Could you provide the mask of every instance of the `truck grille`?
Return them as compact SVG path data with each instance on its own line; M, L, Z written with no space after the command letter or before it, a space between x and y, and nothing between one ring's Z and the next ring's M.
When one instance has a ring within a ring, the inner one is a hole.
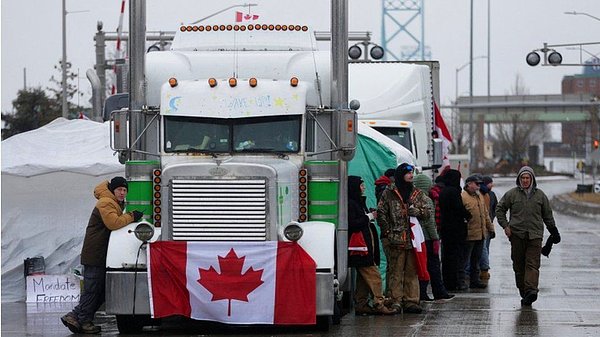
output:
M203 179L193 180L173 179L171 185L173 240L204 241L266 241L266 222L267 216L266 179L228 180L217 180Z

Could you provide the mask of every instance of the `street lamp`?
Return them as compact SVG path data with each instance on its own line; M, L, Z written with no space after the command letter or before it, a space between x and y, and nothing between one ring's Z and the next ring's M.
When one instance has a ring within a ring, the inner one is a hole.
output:
M597 17L584 12L580 12L573 11L569 12L564 12L564 14L575 15L582 15L587 16L596 20L600 21L600 18Z
M455 99L457 99L458 95L458 75L460 71L461 71L468 66L471 65L471 61L470 61L455 69ZM473 61L479 59L487 59L487 56L483 55L479 55L481 56L474 57L473 60Z
M88 10L80 11L67 12L66 7L66 0L62 0L62 50L61 69L62 75L61 79L62 99L62 118L68 118L68 112L67 89L67 74L68 66L67 62L66 45L66 16L70 13L74 13L89 12Z
M553 48L564 48L576 46L580 48L587 45L599 45L600 42L588 42L586 43L578 43L560 44L550 45L546 43L543 43L543 48L535 49L526 55L526 61L528 65L533 66L537 66L542 60L542 59L538 53L539 52L543 53L543 60L542 66L559 66L557 65L566 66L595 66L592 64L582 64L581 61L578 63L562 63L563 59L561 54Z

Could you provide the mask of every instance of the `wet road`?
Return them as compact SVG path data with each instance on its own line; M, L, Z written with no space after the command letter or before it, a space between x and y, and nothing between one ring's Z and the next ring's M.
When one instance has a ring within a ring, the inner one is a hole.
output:
M185 324L176 320L166 322L160 331L147 331L143 335L159 336L232 335L258 336L283 335L312 336L540 336L600 336L600 251L600 221L555 214L563 241L553 249L550 258L542 257L539 299L530 307L521 309L519 296L515 287L510 259L510 247L500 228L496 227L498 235L491 243L491 277L488 289L459 292L455 298L447 302L427 303L423 314L410 314L382 317L356 317L351 314L344 316L340 325L333 326L328 334L304 329L248 329L230 328L226 329ZM72 334L58 321L61 314L71 309L71 305L39 306L20 303L2 303L1 336L68 336ZM577 179L545 180L540 179L539 185L549 196L575 190ZM102 336L118 335L114 317L99 313L97 321L103 329ZM514 186L514 179L497 179L495 190L499 197L509 188Z

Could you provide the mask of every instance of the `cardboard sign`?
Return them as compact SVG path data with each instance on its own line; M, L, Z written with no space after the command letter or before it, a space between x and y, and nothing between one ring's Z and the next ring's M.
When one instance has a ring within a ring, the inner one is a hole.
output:
M27 276L26 280L27 284L27 297L26 302L48 303L59 302L78 302L80 298L80 280L73 275L68 274L66 275L39 275Z

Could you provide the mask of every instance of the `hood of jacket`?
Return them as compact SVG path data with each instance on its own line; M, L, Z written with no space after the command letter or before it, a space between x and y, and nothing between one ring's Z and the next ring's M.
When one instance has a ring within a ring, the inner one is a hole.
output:
M361 177L357 176L348 176L348 196L350 200L353 200L360 203L362 199L362 195L361 191L360 186L363 181Z
M460 181L461 175L460 171L453 169L451 169L447 171L447 172L444 176L443 182L448 186L452 186L460 189Z
M110 191L109 186L109 181L103 181L95 187L94 192L94 197L99 200L99 199L104 198L109 198L119 204L120 204L118 200L114 194Z
M535 189L537 188L537 184L533 169L531 167L527 166L523 166L519 171L516 179L516 183L518 187L522 188L522 186L520 184L520 178L522 174L526 173L530 174L532 178L532 182L531 186L534 190Z

